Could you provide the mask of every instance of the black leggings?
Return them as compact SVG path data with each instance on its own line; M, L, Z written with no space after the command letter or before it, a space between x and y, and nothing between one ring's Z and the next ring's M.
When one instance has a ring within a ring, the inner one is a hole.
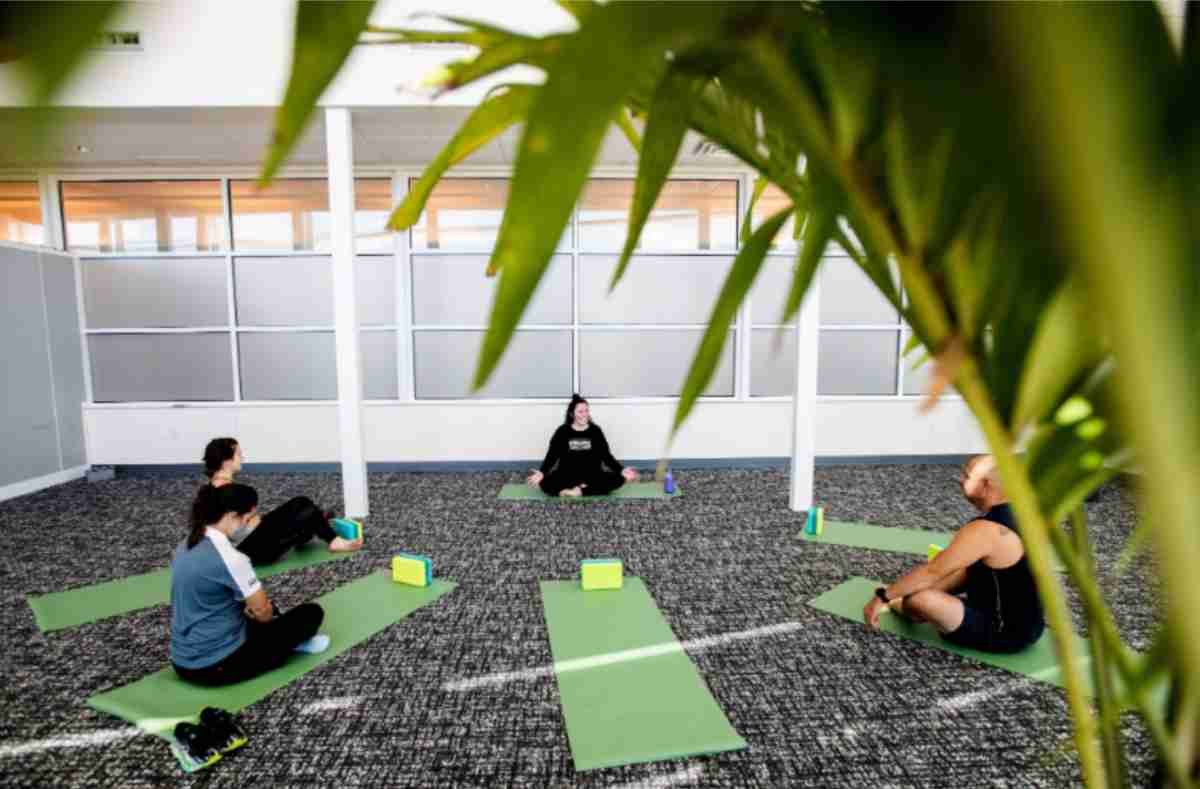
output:
M329 543L337 536L319 508L308 497L295 497L262 517L258 526L236 546L238 550L248 556L254 566L268 565L277 561L292 548L307 542L315 536Z
M545 493L551 496L558 496L563 490L583 484L582 494L586 496L603 495L610 493L623 485L625 481L621 473L607 471L602 468L597 468L587 473L557 469L544 476L540 486Z
M222 660L210 666L199 668L187 668L175 665L175 671L184 681L207 686L228 685L253 678L281 666L293 652L295 647L316 635L324 616L323 609L317 603L305 603L265 623L248 620L246 640L239 648Z

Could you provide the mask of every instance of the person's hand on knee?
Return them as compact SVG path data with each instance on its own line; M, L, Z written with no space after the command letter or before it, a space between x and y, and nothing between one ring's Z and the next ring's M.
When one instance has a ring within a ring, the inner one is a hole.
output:
M526 484L530 487L538 487L544 478L544 474L540 470L535 470L526 478Z
M637 480L639 476L638 472L633 467L626 467L622 469L621 474L626 482L633 482Z

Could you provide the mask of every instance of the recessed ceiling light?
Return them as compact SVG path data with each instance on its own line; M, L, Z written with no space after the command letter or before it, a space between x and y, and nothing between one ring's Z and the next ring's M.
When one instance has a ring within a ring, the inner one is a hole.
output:
M76 152L83 154L89 153L91 150L88 146L83 144L76 145Z

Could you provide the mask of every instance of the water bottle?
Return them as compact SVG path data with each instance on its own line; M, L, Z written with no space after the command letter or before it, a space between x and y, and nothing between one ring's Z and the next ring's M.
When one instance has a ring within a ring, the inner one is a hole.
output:
M669 495L674 493L675 489L671 472L667 471L664 478L664 485L663 489L665 493Z

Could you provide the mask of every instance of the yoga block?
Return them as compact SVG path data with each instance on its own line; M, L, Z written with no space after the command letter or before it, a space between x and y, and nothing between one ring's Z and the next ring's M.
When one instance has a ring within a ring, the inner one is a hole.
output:
M623 565L621 559L588 559L581 562L581 586L584 591L616 589L622 588L623 582Z
M363 528L361 522L346 518L335 518L330 522L338 536L351 541L362 538Z
M421 587L429 586L432 581L432 564L430 559L424 556L411 554L401 554L394 557L392 561L392 578L394 582Z
M929 544L927 552L927 561L932 561L945 547L935 544Z
M823 530L824 515L822 507L811 507L808 512L805 528L806 533L814 536L822 534Z

